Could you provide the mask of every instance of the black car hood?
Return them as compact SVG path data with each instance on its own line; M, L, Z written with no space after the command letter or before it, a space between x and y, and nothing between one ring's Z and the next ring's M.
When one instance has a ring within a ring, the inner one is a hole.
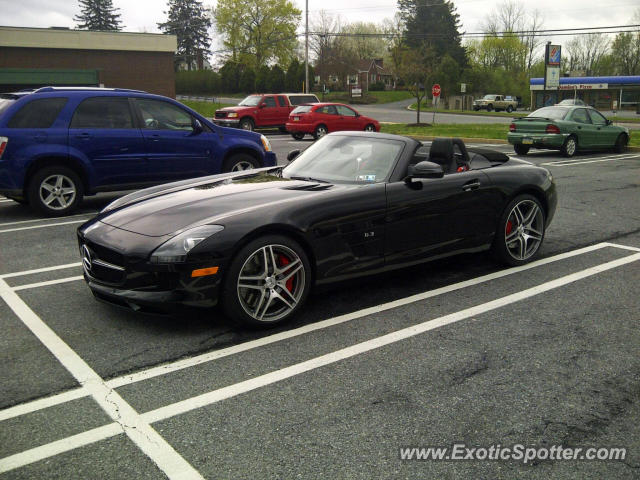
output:
M287 179L264 173L236 176L197 182L154 192L149 198L144 196L138 201L134 201L123 208L105 213L98 219L103 223L117 228L144 235L158 237L171 234L192 226L208 223L224 223L225 219L242 213L262 208L268 208L289 201L294 202L304 196L319 194L336 187L331 184L319 183Z

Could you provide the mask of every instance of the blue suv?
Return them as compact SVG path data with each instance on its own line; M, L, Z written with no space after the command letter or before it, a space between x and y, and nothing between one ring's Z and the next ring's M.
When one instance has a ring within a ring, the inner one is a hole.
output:
M276 165L276 157L267 138L260 134L217 126L199 114L172 99L139 91L121 89L44 87L32 92L20 92L0 95L0 193L21 203L27 203L47 215L56 216L67 215L77 207L84 196L99 192L135 189L177 180L226 172Z

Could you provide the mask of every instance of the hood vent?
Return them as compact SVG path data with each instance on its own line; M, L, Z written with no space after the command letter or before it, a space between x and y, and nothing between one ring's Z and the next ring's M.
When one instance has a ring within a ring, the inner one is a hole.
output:
M302 184L300 185L294 185L281 188L288 190L307 191L319 191L328 190L334 186L330 184Z

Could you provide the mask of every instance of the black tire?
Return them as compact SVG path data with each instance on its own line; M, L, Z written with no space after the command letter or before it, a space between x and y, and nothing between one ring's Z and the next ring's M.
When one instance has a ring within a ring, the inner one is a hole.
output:
M305 134L301 132L296 132L291 134L294 139L297 140L301 140L304 138Z
M243 117L239 123L239 127L244 130L252 131L255 129L255 125L252 119L247 117L244 118Z
M313 136L314 139L316 140L323 137L324 136L329 133L327 127L323 124L319 125L318 125L314 131Z
M45 215L55 217L68 215L74 211L82 201L84 190L83 184L78 174L73 170L67 167L60 165L52 165L40 169L30 178L27 190L27 197L30 205ZM49 190L54 187L55 191Z
M510 104L508 107L507 105L506 112L508 113L512 113L513 109L513 108Z
M478 111L481 109L478 107L474 107L473 109L474 111Z
M533 260L539 253L544 240L546 215L543 206L537 198L529 194L521 194L508 203L500 217L492 245L492 255L501 262L513 266L523 265ZM513 212L517 205L525 220L527 220L528 214L533 214L534 218L529 222L529 227L525 226L519 231L518 216ZM525 255L521 255L520 247L524 247ZM529 210L534 204L538 211ZM534 235L540 238L529 237L529 235ZM537 242L535 245L528 242ZM523 237L525 233L528 238Z
M578 148L578 143L577 139L574 135L570 135L565 141L561 148L561 154L565 157L570 158L574 156Z
M494 105L490 104L488 105L487 106L487 111L490 112L493 110L493 106Z
M625 133L621 133L617 138L615 143L614 148L615 153L623 153L625 152L628 141L628 137Z
M223 310L232 322L242 325L257 327L271 327L289 320L298 312L307 299L312 281L311 265L303 248L291 238L280 235L268 235L257 238L246 245L233 257L223 282L221 299ZM291 270L287 270L286 263L277 265L281 273L265 268L260 259L275 258L277 262L283 262L281 254L290 257ZM243 270L253 277L267 276L263 279L247 280L254 288L243 288L239 286L239 279ZM265 257L262 252L263 247L274 254ZM283 279L293 272L290 280ZM301 265L300 269L294 271L296 265ZM289 303L285 303L282 298L286 299Z
M530 147L522 144L514 144L514 150L516 154L521 155L527 155L530 149Z
M284 133L285 134L289 132L287 130L286 127L282 126L280 127L278 127L278 129L280 133Z
M376 129L374 125L373 124L369 124L365 126L364 131L372 132L376 132Z
M15 202L22 205L28 205L29 203L27 199L18 198L9 196L5 197L7 198L14 201Z
M260 167L258 161L252 156L248 154L244 153L239 153L231 156L224 161L223 168L223 172L231 172L247 170Z

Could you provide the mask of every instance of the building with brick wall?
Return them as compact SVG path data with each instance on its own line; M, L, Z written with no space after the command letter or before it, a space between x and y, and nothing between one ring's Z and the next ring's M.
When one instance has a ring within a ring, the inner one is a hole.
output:
M171 97L175 97L174 53L177 47L176 35L118 32L90 31L52 28L48 29L36 28L0 27L0 92L45 86L97 86L136 89Z

